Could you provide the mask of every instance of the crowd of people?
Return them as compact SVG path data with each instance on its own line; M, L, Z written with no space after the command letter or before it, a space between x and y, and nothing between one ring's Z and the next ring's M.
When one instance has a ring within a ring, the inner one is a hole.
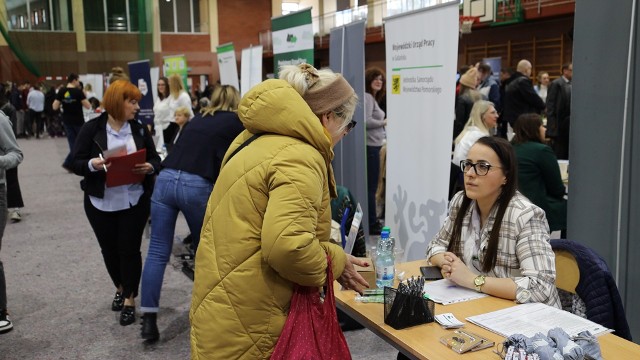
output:
M358 99L351 85L338 73L304 64L282 67L278 79L263 81L241 99L237 89L227 85L208 88L200 97L191 98L178 75L158 78L153 124L144 125L135 119L142 94L121 69L114 71L101 101L91 106L92 88L82 87L76 74L69 74L66 85L53 90L53 97L38 94L38 85L27 93L28 119L36 119L25 133L40 137L44 128L54 127L46 111L58 112L70 148L62 168L81 176L85 214L95 234L115 295L109 296L110 310L120 312L119 325L128 326L136 321L136 297L141 289L142 339L156 341L161 336L157 325L164 270L170 259L177 216L182 211L191 232L191 248L196 255L194 284L190 313L192 354L199 358L270 357L285 323L294 285L316 287L326 285L328 265L344 288L361 292L369 285L354 269L369 264L344 252L339 244L330 241L331 217L330 199L338 194L332 168L333 147L357 125L352 118L359 101L364 103L367 146L367 177L370 233L379 233L382 226L375 196L385 173L383 157L386 138L385 72L378 68L366 69L364 99ZM556 158L569 141L562 138L568 132L571 65L563 66L563 76L548 84L548 73L536 89L530 80L532 64L522 59L514 72L506 71L503 80L495 79L488 63L470 67L461 74L455 104L451 200L450 211L437 235L426 249L426 260L439 267L444 277L464 287L522 303L537 302L560 306L556 289L554 256L549 243L549 231L566 229L566 200ZM4 170L16 168L23 156L17 146L16 111L6 108L11 92L0 91L0 214L6 217ZM130 171L138 177L123 184L107 185L111 160L102 155L115 149L128 155L143 151L143 157ZM2 266L0 262L0 332L10 330ZM144 261L140 251L144 227L150 222L150 245ZM86 120L84 108L96 114ZM0 241L5 221L0 216ZM511 143L504 139L515 132ZM547 144L550 137L555 153Z
M561 231L563 236L566 229L566 206L565 189L557 159L568 160L572 64L562 65L562 75L550 83L549 72L541 71L537 74L538 84L534 86L531 78L533 66L528 60L524 59L518 62L516 69L503 69L498 80L487 74L492 74L490 65L483 63L461 69L461 73L455 105L454 136L454 154L452 160L449 197L453 198L457 191L463 189L464 179L460 163L465 160L470 148L480 137L494 135L510 140L517 151L517 161L520 173L518 190L546 212L551 231Z

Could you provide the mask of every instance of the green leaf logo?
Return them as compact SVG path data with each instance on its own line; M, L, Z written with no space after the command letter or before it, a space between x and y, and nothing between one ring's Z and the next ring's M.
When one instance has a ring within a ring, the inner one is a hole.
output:
M297 42L297 38L296 36L292 34L288 34L287 37L286 41L291 43L295 43Z

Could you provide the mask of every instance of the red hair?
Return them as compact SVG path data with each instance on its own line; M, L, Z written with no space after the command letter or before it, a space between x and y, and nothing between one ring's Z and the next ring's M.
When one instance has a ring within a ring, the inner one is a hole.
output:
M115 119L120 120L131 120L129 119L122 119L124 116L124 102L128 100L134 100L139 101L142 97L142 95L138 88L129 81L123 80L117 80L110 84L103 97L102 104L105 111Z

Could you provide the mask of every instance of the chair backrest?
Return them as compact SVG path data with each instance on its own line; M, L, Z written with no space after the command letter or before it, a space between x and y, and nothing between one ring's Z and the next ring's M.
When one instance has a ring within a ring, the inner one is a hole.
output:
M580 279L580 272L575 257L570 252L563 250L554 250L555 255L556 277L556 287L574 294L576 293L576 288Z

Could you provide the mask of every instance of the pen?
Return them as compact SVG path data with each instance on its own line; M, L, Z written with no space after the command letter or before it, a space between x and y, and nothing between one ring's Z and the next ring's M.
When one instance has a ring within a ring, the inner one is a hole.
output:
M102 161L104 161L105 160L102 154L103 150L104 151L98 142L94 139L94 143L96 144L100 151L99 156ZM102 165L105 172L107 172L107 169L105 164Z
M105 172L107 172L107 169L105 164L102 164L102 166ZM99 156L102 161L104 161L103 155L100 153L99 152Z

